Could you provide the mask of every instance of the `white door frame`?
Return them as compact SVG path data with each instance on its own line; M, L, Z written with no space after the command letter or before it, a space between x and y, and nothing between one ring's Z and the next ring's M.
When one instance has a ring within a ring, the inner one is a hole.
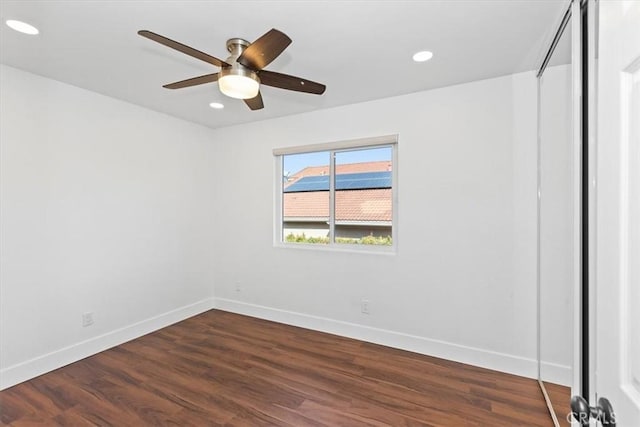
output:
M573 329L574 333L573 354L573 374L572 395L581 393L582 383L582 355L583 335L582 320L583 316L582 303L583 263L589 260L582 260L582 250L583 246L582 231L583 220L582 209L582 147L583 143L582 130L582 36L581 0L574 0L571 5L572 45L572 125L573 169L572 173L574 194L573 199L573 233L574 239L573 246L574 250L573 275Z
M597 206L596 188L597 164L597 72L596 56L597 52L598 1L594 0L588 0L587 4L588 34L587 68L588 78L587 84L588 96L587 102L588 108L587 124L588 140L588 161L589 179L588 197L589 239L587 243L589 251L588 292L588 363L587 372L589 373L587 381L589 396L583 396L590 402L596 402L596 383L595 378L597 341L596 326L596 265L597 249L596 240Z
M640 357L640 347L637 340L640 322L636 298L640 297L640 266L637 261L640 251L640 232L637 220L640 216L640 169L637 162L640 157L640 113L640 25L640 1L599 1L596 51L597 65L597 95L591 108L597 108L597 136L594 140L598 150L597 175L597 188L593 187L593 193L597 193L596 274L594 286L597 295L595 299L595 327L592 334L591 348L595 351L595 365L589 366L593 388L590 405L601 405L600 399L609 399L616 422L622 427L640 425L640 366L636 365Z

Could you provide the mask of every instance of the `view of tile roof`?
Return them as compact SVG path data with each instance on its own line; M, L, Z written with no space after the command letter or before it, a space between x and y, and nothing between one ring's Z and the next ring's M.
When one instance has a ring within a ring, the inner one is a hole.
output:
M392 222L392 188L365 188L352 190L337 190L335 194L336 216L335 220L342 222ZM329 191L283 192L283 215L285 221L328 221L329 215ZM336 169L338 175L343 174L370 172L379 172L391 170L391 163L387 161L338 165ZM291 185L301 178L312 176L323 176L329 172L329 166L315 166L306 168L291 177L287 185Z
M392 221L392 189L369 189L367 190L344 190L336 192L336 221ZM328 221L329 215L329 191L315 191L313 192L285 193L283 204L285 221L311 219L322 221Z
M357 190L345 190L336 192L336 221L392 221L392 191L389 187L385 189Z
M286 193L283 194L283 215L285 220L293 218L316 218L320 220L328 220L329 216L329 191L312 191L314 192Z

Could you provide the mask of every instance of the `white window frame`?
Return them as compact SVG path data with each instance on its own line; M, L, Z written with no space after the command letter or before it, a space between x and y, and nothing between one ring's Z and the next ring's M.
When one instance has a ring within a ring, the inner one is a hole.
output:
M319 250L369 252L374 253L395 254L398 246L398 135L387 135L383 136L316 144L279 148L273 150L275 169L275 197L274 204L275 208L274 247L297 248ZM334 177L336 152L351 151L373 148L377 148L387 146L392 148L392 242L391 246L338 243L334 243L335 213L335 181ZM283 156L295 154L314 153L312 152L330 151L330 163L329 168L330 176L329 244L291 243L283 240Z

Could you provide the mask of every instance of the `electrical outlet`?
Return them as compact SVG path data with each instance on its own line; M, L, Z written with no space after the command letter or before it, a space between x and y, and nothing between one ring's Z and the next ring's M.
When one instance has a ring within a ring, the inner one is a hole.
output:
M93 312L82 313L82 326L85 327L91 326L94 323Z
M361 301L361 312L364 314L370 314L370 301L367 299L363 298Z
M241 286L240 281L236 281L235 284L235 291L237 292L241 292L242 290Z

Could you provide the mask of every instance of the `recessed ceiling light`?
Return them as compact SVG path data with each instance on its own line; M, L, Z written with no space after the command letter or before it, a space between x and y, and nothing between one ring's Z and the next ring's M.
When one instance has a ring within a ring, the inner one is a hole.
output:
M224 107L223 103L213 102L209 104L210 107L216 109L223 109Z
M39 30L33 26L24 22L16 20L7 20L6 25L16 31L26 34L31 35L35 35L39 34Z
M413 60L416 62L424 62L429 60L433 57L433 53L429 51L422 51L415 53L413 56Z

